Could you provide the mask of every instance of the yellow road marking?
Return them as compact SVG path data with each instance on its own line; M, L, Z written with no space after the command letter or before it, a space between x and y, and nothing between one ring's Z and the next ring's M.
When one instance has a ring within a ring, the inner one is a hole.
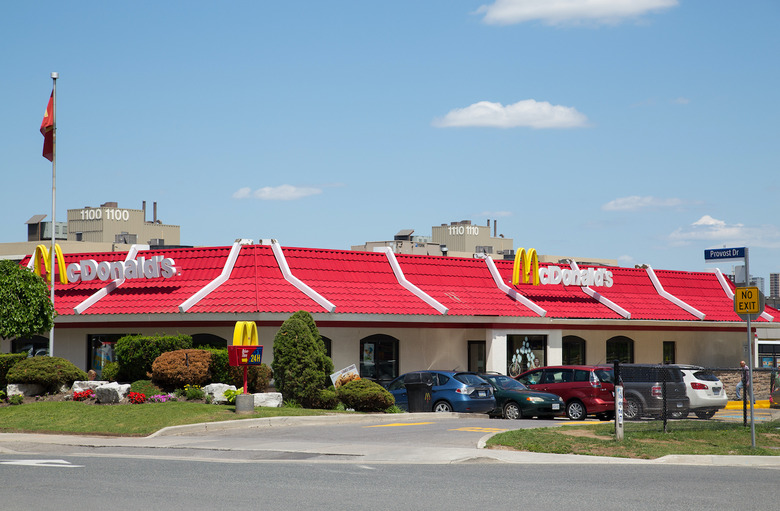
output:
M448 431L457 431L478 432L499 432L506 431L506 429L493 428L477 427L464 427L462 428L452 429Z
M425 425L434 424L434 422L422 422L418 423L395 423L379 425L368 426L364 426L367 428L382 427L389 427L408 426Z

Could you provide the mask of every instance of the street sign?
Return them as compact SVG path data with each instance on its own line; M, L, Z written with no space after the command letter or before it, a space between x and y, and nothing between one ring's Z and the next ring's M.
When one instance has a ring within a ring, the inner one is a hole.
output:
M728 248L706 249L704 252L705 261L721 261L744 260L746 256L746 247L736 247L734 248Z
M744 320L750 319L755 320L763 311L765 303L764 295L760 291L758 287L736 287L734 293L734 311Z

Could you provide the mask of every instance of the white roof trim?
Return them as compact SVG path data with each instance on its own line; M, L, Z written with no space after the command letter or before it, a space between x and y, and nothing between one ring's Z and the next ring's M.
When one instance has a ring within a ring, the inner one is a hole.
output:
M373 251L384 252L398 281L403 287L435 309L441 314L446 315L449 309L417 287L406 279L400 266L391 248L389 247L375 247Z
M585 293L607 307L627 319L631 319L631 313L621 307L592 289L586 285L581 286L581 288ZM573 271L579 273L579 269L577 264L574 260L570 260L570 265Z
M124 274L108 284L74 307L74 313L78 315L82 313L87 309L125 282ZM125 262L135 259L139 246L137 245L132 245L126 257Z
M484 257L485 261L497 287L511 298L519 302L537 314L542 317L546 316L546 310L542 308L512 288L502 281L500 274L491 257Z
M735 295L728 284L726 278L722 273L719 268L715 268L715 272L720 283L726 295L729 299L733 301ZM764 319L769 322L773 322L774 318L773 316L764 311L759 315Z
M705 319L706 315L697 309L688 304L665 290L656 275L653 269L649 265L645 270L659 295L701 320Z
M287 263L280 245L276 239L271 239L271 247L280 269L286 281L287 281L321 306L329 312L335 312L336 306L292 274Z
M236 240L233 245L220 275L218 276L182 303L179 307L180 312L186 312L204 298L228 280L233 269L242 245L248 244L246 240Z

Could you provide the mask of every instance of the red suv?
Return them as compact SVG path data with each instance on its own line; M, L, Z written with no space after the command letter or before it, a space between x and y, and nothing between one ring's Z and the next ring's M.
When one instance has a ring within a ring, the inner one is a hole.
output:
M567 416L572 420L583 420L589 415L594 415L602 420L612 420L614 416L614 387L613 368L608 366L569 365L571 366L550 366L529 370L518 375L516 379L530 388L555 394L561 397L565 403Z

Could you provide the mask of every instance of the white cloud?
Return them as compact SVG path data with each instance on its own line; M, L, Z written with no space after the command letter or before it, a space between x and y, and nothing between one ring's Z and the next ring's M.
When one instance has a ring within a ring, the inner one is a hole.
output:
M675 103L673 104L686 105L690 103L690 99L685 97L679 97L677 98L676 98L671 102Z
M249 187L245 187L238 190L233 194L233 198L240 199L253 198L263 200L294 200L303 198L309 196L321 194L322 190L318 188L310 187L298 187L287 184L275 187L265 187L258 189L253 192Z
M488 24L506 25L538 20L550 25L575 24L584 22L602 24L616 24L622 21L639 17L647 13L677 6L678 0L496 0L492 4L480 6L476 12L484 15L483 21Z
M479 102L466 107L452 110L442 118L433 120L433 125L437 127L491 127L506 128L526 126L538 129L551 128L571 128L587 126L587 117L572 107L567 107L529 99L505 106L499 103L484 101Z
M708 247L730 245L734 245L765 248L780 248L780 229L773 225L766 225L753 227L738 223L734 224L729 224L725 221L714 218L709 215L705 215L685 228L678 228L668 236L670 240L674 245L685 245L695 242L705 243Z
M611 201L603 205L601 209L605 211L635 211L646 208L662 208L677 207L683 204L682 200L675 198L662 199L650 196L640 197L642 196L629 196L627 197L619 198Z

